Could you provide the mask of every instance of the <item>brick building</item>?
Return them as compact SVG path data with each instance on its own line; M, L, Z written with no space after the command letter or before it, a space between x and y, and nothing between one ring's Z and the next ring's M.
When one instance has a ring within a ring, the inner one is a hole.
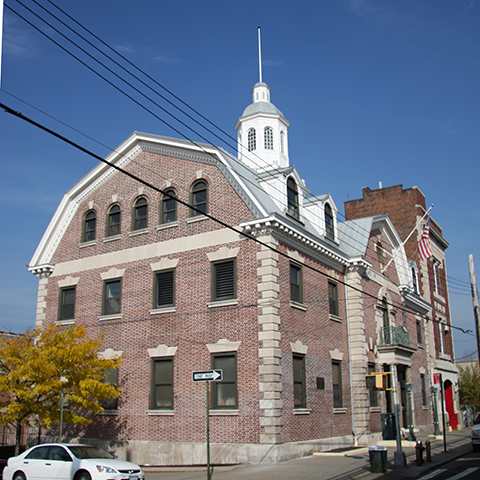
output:
M453 336L451 332L451 319L447 280L445 251L449 246L443 235L441 227L430 217L430 240L433 256L426 260L421 260L417 248L426 220L425 216L426 210L425 196L418 187L403 189L402 184L390 187L372 190L364 186L362 198L345 202L345 216L349 220L370 215L388 214L403 242L414 229L415 233L405 242L405 250L409 260L411 276L416 290L433 308L428 314L425 347L429 353L428 357L430 361L429 369L431 373L430 384L434 385L433 374L441 374L445 393L445 407L447 414L447 422L452 429L456 429L461 419L458 392L458 370L454 361L454 353ZM437 396L437 411L441 413L440 395Z
M37 325L85 325L92 335L104 333L104 356L122 356L121 368L109 377L121 387L121 396L87 427L65 428L65 435L107 445L119 454L142 464L205 464L205 385L192 382L192 372L218 368L223 370L223 382L211 384L210 429L213 463L272 462L320 450L353 443L352 429L359 415L352 413L359 398L364 402L368 395L360 370L352 377L351 347L347 304L355 319L365 315L369 330L362 347L381 368L390 360L378 353L378 312L385 296L391 305L401 300L400 270L405 267L400 257L388 269L389 281L369 258L374 235L384 235L385 251L403 251L387 218L373 220L372 241L352 239L337 222L337 209L331 195L312 196L295 168L289 164L287 119L270 101L270 89L262 82L253 88L253 101L237 122L239 159L213 146L135 132L106 159L112 164L149 181L147 186L101 163L65 194L28 267L39 279ZM345 282L351 282L361 289L369 287L366 274L377 276L372 292L380 301L364 308L361 292L346 299ZM371 433L380 430L378 415L389 401L383 399L357 436L371 442ZM415 359L424 353L415 347L409 353L414 389L419 389L420 370ZM418 425L432 423L417 414Z

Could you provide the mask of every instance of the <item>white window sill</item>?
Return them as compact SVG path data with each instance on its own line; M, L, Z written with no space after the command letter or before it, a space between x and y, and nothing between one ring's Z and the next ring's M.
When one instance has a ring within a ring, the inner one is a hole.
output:
M298 310L306 311L307 309L307 307L303 304L298 302L292 301L290 301L290 306L293 308L300 309Z
M197 215L195 216L189 217L186 221L187 225L189 223L193 223L209 219L210 218L204 215Z
M446 304L446 301L444 297L436 292L433 292L433 295L435 299L443 303L444 304Z
M239 414L239 410L237 409L210 409L209 412L209 416L238 416Z
M370 407L370 413L382 413L382 411L381 407Z
M92 241L80 243L79 246L79 248L85 248L96 245L96 240L92 240Z
M310 415L311 411L311 409L305 408L294 408L293 410L293 414L296 415Z
M161 409L157 410L149 410L146 412L148 416L173 416L175 413L175 411L170 409L166 409L162 410Z
M75 319L67 319L65 320L58 320L56 321L56 325L71 325L75 324Z
M334 408L333 411L334 414L346 414L347 412L347 408Z
M118 235L109 236L104 238L103 241L104 245L106 243L113 242L119 240L120 240L123 238L122 234L118 234Z
M168 222L157 226L156 229L158 231L179 226L179 221L175 221L173 222Z
M152 315L158 314L171 313L176 312L176 310L177 310L175 306L170 306L168 307L162 307L150 310L149 313Z
M341 323L343 322L343 319L341 317L331 314L329 314L329 319L336 322Z
M129 232L128 236L131 237L132 237L149 233L151 231L147 228L142 229L136 230Z
M117 319L122 319L123 317L123 315L121 314L113 314L109 315L103 315L99 316L99 320L101 321Z
M207 306L210 308L218 307L229 306L238 305L238 299L228 299L230 300L217 301L213 301L208 303Z

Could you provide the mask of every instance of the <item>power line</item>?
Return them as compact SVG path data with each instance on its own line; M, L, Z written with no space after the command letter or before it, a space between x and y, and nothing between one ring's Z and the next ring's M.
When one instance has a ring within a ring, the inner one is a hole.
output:
M10 108L2 103L0 103L0 108L13 115L48 133L88 155L111 167L150 188L203 215L226 228L253 241L287 259L290 260L288 254L276 249L270 245L264 242L244 231L241 231L217 218L196 208L163 190L142 179L136 175L131 173L99 156L85 148L43 125ZM325 277L334 281L375 300L376 303L379 299L374 295L351 285L305 263L303 267L320 274ZM386 301L387 305L396 307L406 312L409 312L427 319L424 315L421 315L417 312L406 307L402 304L398 304ZM466 330L449 324L450 328L458 329L464 333L469 334L470 330ZM432 319L433 322L441 324L442 322Z

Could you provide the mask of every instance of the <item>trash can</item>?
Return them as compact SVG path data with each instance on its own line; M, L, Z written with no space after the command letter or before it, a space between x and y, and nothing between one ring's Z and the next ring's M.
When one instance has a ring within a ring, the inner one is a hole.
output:
M381 416L382 430L382 434L383 440L394 440L396 437L396 428L395 415L392 413L382 413Z
M373 446L369 448L370 465L372 473L387 473L387 447L377 446Z

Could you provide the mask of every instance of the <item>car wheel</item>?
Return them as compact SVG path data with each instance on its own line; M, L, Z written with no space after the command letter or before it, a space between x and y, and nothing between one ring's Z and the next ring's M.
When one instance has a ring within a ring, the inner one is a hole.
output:
M24 474L20 472L18 472L14 474L13 479L14 480L26 480Z
M91 476L88 472L84 471L80 471L82 472L79 472L75 475L74 480L91 480Z

